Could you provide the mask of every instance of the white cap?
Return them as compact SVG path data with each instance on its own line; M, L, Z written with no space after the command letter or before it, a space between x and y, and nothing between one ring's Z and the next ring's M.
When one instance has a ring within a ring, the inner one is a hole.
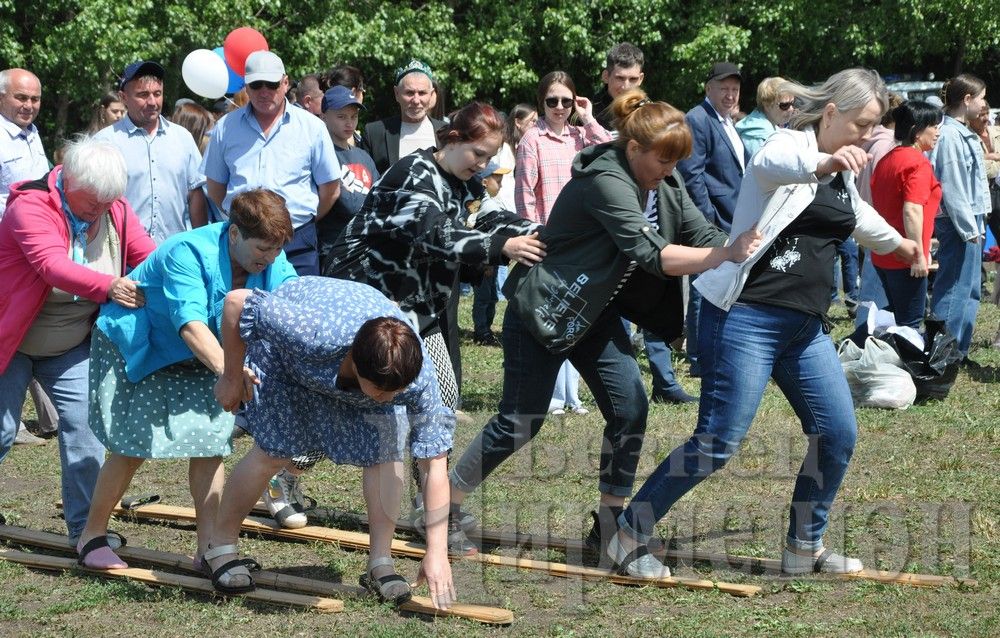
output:
M280 82L285 74L285 69L282 61L277 55L269 51L263 50L253 52L247 57L245 65L245 83L249 84L256 81L276 82Z

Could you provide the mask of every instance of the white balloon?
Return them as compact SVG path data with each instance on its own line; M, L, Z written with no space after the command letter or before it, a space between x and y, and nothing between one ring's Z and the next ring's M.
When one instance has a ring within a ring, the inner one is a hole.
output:
M207 49L197 49L190 52L183 61L182 68L182 76L185 83L192 92L202 97L213 99L217 99L225 95L229 82L229 73L224 61L212 51Z

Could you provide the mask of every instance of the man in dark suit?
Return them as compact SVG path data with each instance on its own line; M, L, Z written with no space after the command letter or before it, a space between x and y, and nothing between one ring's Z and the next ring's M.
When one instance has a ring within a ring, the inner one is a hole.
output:
M430 68L424 63L414 59L405 66L397 70L394 89L395 97L400 106L400 115L373 122L365 126L360 145L373 159L378 170L382 174L401 157L420 149L436 146L434 132L444 123L430 117L429 113L434 101L433 75Z
M729 233L745 167L749 158L732 121L732 113L738 109L741 84L741 73L739 67L729 62L718 62L712 66L705 83L705 99L686 114L686 120L693 134L693 149L690 157L679 162L678 166L692 200L709 221ZM692 376L699 376L697 325L701 299L695 288L691 285L687 316L687 350Z

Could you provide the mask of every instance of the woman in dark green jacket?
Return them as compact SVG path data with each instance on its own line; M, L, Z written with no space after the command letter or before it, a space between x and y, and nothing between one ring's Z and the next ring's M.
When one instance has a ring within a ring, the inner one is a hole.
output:
M760 237L751 229L726 246L726 235L706 221L688 197L681 178L674 170L677 161L691 153L692 137L682 112L663 102L651 102L641 90L633 90L618 97L612 105L618 140L584 149L574 160L571 181L562 189L540 238L547 246L546 260L530 268L515 266L503 290L510 301L504 320L504 393L498 411L452 469L452 545L465 540L457 521L470 519L458 510L461 503L492 471L540 431L560 364L568 358L584 377L606 422L600 458L600 520L612 521L632 490L649 407L637 364L622 322L623 316L670 339L679 334L682 301L676 276L704 271L726 260L741 261L755 249ZM600 544L600 526L597 517L589 541Z

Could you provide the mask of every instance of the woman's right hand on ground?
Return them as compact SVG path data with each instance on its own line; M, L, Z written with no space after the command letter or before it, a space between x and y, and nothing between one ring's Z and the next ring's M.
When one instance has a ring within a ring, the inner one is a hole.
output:
M727 260L737 263L741 263L751 255L755 253L760 246L762 239L761 235L754 226L740 234L732 244L728 248L728 255Z
M845 170L849 170L857 175L868 163L871 159L871 155L859 147L852 145L846 145L820 161L815 172L818 176L834 174Z
M119 304L126 308L135 309L141 307L145 304L144 294L138 283L126 277L118 277L113 280L108 293L108 300Z
M446 555L432 555L429 551L420 563L420 569L414 587L417 587L426 582L430 591L432 603L437 609L447 609L458 599L454 586L450 564Z
M545 250L546 246L538 238L538 233L536 232L529 235L520 236L508 238L504 244L502 254L509 259L515 260L519 263L530 266L543 260L546 254Z

